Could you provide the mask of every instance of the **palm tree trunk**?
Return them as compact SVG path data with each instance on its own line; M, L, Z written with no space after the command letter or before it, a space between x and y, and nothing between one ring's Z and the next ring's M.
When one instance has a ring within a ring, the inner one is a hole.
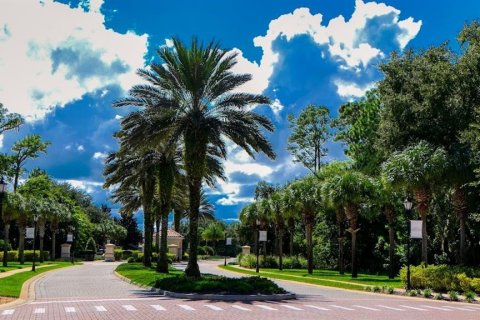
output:
M421 217L422 223L422 261L426 266L428 263L428 245L427 222L427 216L429 207L430 197L430 192L426 188L423 188L415 190L415 199L417 204L417 208Z
M345 220L345 213L343 208L339 206L336 210L337 235L338 242L339 248L338 263L339 273L343 275L344 273L344 241L343 226L342 226Z
M152 215L149 208L145 209L144 210L144 232L145 236L144 243L144 250L143 263L145 267L150 267L151 265L152 247L152 243L153 239L151 224L152 226Z
M177 210L175 210L174 213L174 229L176 232L180 232L180 228L181 216L182 216L180 212Z
M308 272L310 274L314 273L313 272L313 224L311 221L307 221L305 225L306 231L307 251Z
M352 276L352 278L356 278L358 275L358 269L356 257L356 248L357 232L359 231L358 224L358 207L354 204L350 203L345 206L345 213L348 220L349 226L348 232L352 233L351 234L351 240L352 244L351 251Z
M163 219L161 216L157 218L155 222L156 226L156 238L155 236L156 242L156 251L158 255L160 252L161 239L160 232L160 227L161 219L163 224Z
M459 186L455 186L454 189L452 198L453 206L455 212L459 220L460 228L460 237L459 260L459 264L465 264L465 258L466 250L465 246L466 230L467 204L466 194L464 189Z
M164 210L162 207L161 228L161 230L159 250L159 254L156 268L157 272L166 273L168 273L168 256L167 258L168 244L167 240L168 232L168 211L165 215Z
M279 270L283 270L283 233L283 228L282 228L278 230L278 239L279 247L278 245L279 265Z
M395 277L395 263L394 259L395 243L394 217L394 209L392 205L387 204L384 208L384 212L388 223L389 229L389 278L392 279Z
M9 239L10 221L5 221L4 224L4 239L3 258L3 266L6 267L8 266L8 251Z
M24 260L25 260L24 256L25 244L25 236L27 223L27 219L25 214L22 214L19 218L19 246L18 244L19 258L20 264L24 265Z
M199 212L201 183L201 179L198 180L189 183L190 210L189 233L190 238L189 257L187 267L185 270L185 275L192 277L200 277L200 272L197 260L198 260L197 254L198 244L198 224Z

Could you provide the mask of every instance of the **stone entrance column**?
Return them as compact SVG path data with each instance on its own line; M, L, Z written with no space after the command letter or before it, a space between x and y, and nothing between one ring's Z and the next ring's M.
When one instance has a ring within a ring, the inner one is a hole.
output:
M115 260L114 252L115 248L115 245L109 243L105 245L105 262L114 262Z
M245 255L249 255L251 251L251 247L247 245L243 246L242 247L242 254Z
M65 243L61 245L61 258L67 260L69 260L71 258L71 254L70 252L71 248L71 244L67 243Z
M169 253L175 255L175 260L180 260L181 258L179 254L179 246L175 244L169 244L168 247Z

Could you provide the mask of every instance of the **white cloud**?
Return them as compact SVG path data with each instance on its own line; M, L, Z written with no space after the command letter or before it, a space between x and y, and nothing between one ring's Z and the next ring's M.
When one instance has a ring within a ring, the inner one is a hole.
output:
M225 206L230 206L237 205L243 203L250 203L254 201L253 197L236 197L233 195L227 195L226 197L218 199L216 202L217 204Z
M82 152L86 149L85 148L83 145L78 145L77 147L77 151Z
M59 179L57 181L61 183L65 182L70 184L74 187L84 191L91 194L92 193L101 189L104 183L86 180L71 179L67 179L63 180Z
M139 81L134 71L144 66L144 55L147 51L147 34L138 35L133 32L121 34L105 27L105 18L100 11L103 1L99 0L84 1L79 8L71 8L67 5L51 0L25 0L21 1L7 0L0 2L0 74L8 74L8 77L0 77L0 99L10 111L21 113L28 121L39 120L56 107L62 107L69 103L82 98L84 94L91 93L111 85L117 85L126 90Z
M115 118L116 120L120 120L124 117L122 116L117 114L116 116L115 114Z
M262 93L269 85L269 80L273 73L275 65L279 60L279 53L274 50L273 44L280 36L290 42L295 36L304 35L309 35L317 45L326 47L330 55L339 60L340 68L344 69L359 70L368 66L374 59L384 57L384 53L379 49L372 46L368 41L361 38L361 36L373 30L367 30L367 25L370 20L377 17L385 18L389 26L398 28L400 33L395 40L402 50L418 33L423 21L414 21L412 17L400 21L400 10L382 3L370 2L366 3L361 0L355 0L355 10L348 21L341 15L330 20L327 24L322 24L323 17L320 13L312 14L308 8L299 8L290 13L282 15L270 22L266 35L254 37L254 46L262 48L262 57L259 63L250 61L243 56L243 52L236 48L231 51L238 53L238 63L235 68L235 72L249 73L253 75L253 80L241 87L240 91L249 91L255 93ZM322 52L320 58L324 59L326 55Z
M283 109L284 107L281 103L279 99L275 99L270 106L273 112L277 118L279 118L278 117L280 113Z
M335 80L334 83L337 88L337 93L340 97L349 99L363 97L367 91L371 90L375 85L375 83L369 83L363 86L359 86L359 85L353 82L347 82L340 80Z
M92 157L93 159L98 160L104 160L108 155L107 153L101 152L95 152Z

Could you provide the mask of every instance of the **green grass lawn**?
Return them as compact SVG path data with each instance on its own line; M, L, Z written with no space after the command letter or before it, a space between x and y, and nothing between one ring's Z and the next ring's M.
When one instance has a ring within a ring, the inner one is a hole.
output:
M70 266L73 265L69 262L51 262L52 264L55 263L55 265L47 267L37 269L36 272L27 271L18 273L4 278L0 278L0 296L7 297L19 297L20 293L23 283L29 279L39 274L52 270Z
M13 270L25 268L31 268L32 264L31 262L25 262L23 265L18 262L8 262L8 266L7 267L3 267L0 261L0 273L1 273ZM45 261L42 265L49 264L54 263L52 262ZM40 266L43 263L36 262L36 266Z
M181 293L200 293L204 294L208 293L223 294L261 294L284 293L285 291L270 280L263 278L255 277L233 278L204 274L199 278L191 278L184 276L184 272L176 269L171 269L169 274L156 273L155 268L145 268L141 263L126 263L118 266L116 270L119 274L129 279L134 283L149 287L154 287L169 291Z
M313 274L310 276L306 270L300 270L296 269L279 271L278 269L260 269L260 273L258 274L254 270L244 269L229 265L225 266L221 265L220 268L227 270L250 275L258 275L271 278L295 281L306 283L347 289L364 290L366 286L384 286L396 288L402 288L403 285L398 277L394 279L390 279L386 276L382 276L365 274L359 274L357 279L352 279L349 274L340 275L337 271L325 270L314 270Z

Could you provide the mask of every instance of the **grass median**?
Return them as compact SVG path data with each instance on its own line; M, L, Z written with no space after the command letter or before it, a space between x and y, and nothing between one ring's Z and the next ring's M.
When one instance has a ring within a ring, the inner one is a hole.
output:
M269 279L256 277L230 278L208 274L204 274L199 278L186 277L182 271L175 269L170 269L170 274L165 274L157 273L154 268L145 268L142 264L136 263L127 263L118 266L116 270L119 274L129 279L134 283L144 286L157 288L168 291L180 293L217 294L231 295L232 294L277 294L284 293L286 291L279 287Z
M17 273L8 277L0 278L0 296L5 297L11 297L15 298L19 297L24 282L35 276L48 271L66 267L73 265L69 262L51 262L52 266L48 266L36 269L36 272L34 272L27 270L23 272Z
M315 270L313 274L309 275L307 271L297 269L280 271L276 269L261 269L258 274L253 270L238 267L230 265L225 266L221 265L220 268L229 271L231 271L248 275L257 275L274 279L294 281L298 282L346 289L361 290L365 290L365 287L384 287L401 288L403 285L398 277L394 279L390 279L386 276L363 274L359 274L357 279L352 279L350 275L347 274L341 275L336 271L326 270Z

